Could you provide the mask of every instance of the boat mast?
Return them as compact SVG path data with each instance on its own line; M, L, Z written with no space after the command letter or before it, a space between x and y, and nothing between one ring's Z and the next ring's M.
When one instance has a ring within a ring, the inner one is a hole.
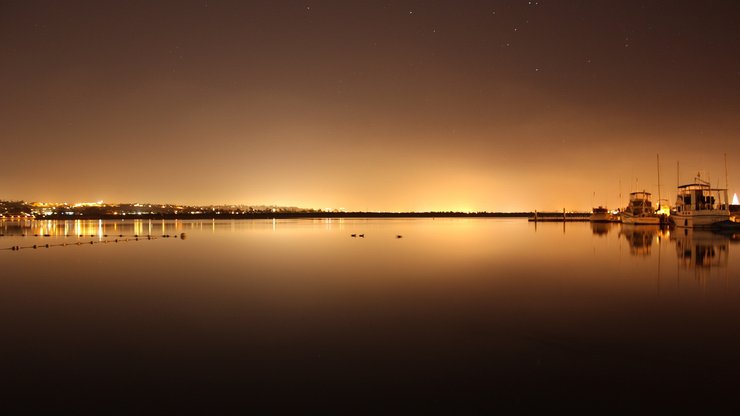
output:
M728 179L727 160L727 156L725 152L724 154L725 180L725 199L724 203L727 207L729 210L729 190Z
M657 169L658 177L657 175L658 181L658 210L662 209L661 208L661 198L660 179L660 165L659 154L657 154Z
M680 185L680 181L679 166L680 161L677 161L677 187L681 186Z

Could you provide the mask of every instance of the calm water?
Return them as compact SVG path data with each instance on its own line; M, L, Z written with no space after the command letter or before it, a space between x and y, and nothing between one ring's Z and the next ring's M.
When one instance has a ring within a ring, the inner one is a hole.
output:
M350 413L401 413L434 409L466 413L493 409L520 410L557 406L630 410L650 405L665 407L709 407L734 399L740 372L740 255L735 237L704 232L582 223L533 224L520 219L337 219L329 220L0 222L0 326L0 362L5 383L3 401L35 411L70 407L114 411L213 410L235 405L246 411L258 407L328 410Z

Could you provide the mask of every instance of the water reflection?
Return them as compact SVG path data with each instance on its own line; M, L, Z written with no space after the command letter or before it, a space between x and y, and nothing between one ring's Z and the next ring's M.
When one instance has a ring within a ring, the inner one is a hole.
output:
M647 256L651 254L652 248L655 242L668 235L669 231L656 226L646 225L634 225L624 226L624 225L620 228L619 237L623 236L628 243L630 250L630 254L638 256Z
M740 341L733 332L740 309L739 263L729 260L729 251L738 236L647 227L595 226L585 223L556 224L531 224L519 219L269 220L253 221L48 221L0 222L1 246L89 242L95 234L188 234L188 240L176 243L160 237L140 244L88 244L79 249L0 251L0 323L4 329L0 365L16 390L31 403L40 393L79 398L81 403L116 390L140 397L166 396L178 400L191 393L184 386L211 397L232 388L240 398L246 390L275 404L274 392L303 394L302 399L348 397L370 402L379 396L415 394L422 402L450 392L450 379L460 384L454 403L465 403L471 395L487 398L494 390L502 399L518 404L541 398L527 392L545 391L549 396L587 398L610 404L616 402L614 391L642 399L660 387L659 397L696 397L697 381L740 374L737 357ZM709 399L717 397L718 383L707 386ZM708 276L711 269L713 279L693 280L692 275ZM69 382L70 370L80 377Z
M666 241L675 248L676 262L681 270L691 270L696 271L697 277L702 278L711 269L727 268L730 243L736 241L740 244L740 236L733 234L724 234L714 231L685 229L672 231L666 228L661 228L653 226L621 226L618 236L628 243L630 254L639 257L647 257L653 255L655 250L659 250Z
M281 229L289 231L306 226L319 227L327 231L344 231L346 219L340 218L318 218L316 219L271 219L249 220L155 220L145 219L123 220L68 220L64 221L50 220L0 220L0 236L10 237L14 236L35 237L99 237L124 235L128 236L139 236L173 234L178 234L184 231L195 230L202 231L207 230L214 235L228 231L232 233L238 233L247 230L268 230L275 232Z
M698 230L684 229L683 232L679 231L671 234L670 240L675 243L677 260L680 266L685 269L709 269L715 267L726 267L728 259L730 237L715 232Z
M0 222L0 236L32 238L61 237L87 242L92 238L98 243L110 238L176 235L186 232L206 233L221 239L229 234L235 237L244 236L253 232L286 233L294 234L321 230L330 234L352 230L359 224L366 224L365 220L325 219L295 220L277 220L273 219L244 221L238 220L213 220L197 221L136 219L132 220L79 220L57 221L16 220ZM616 237L608 237L617 228L616 238L627 243L630 255L637 257L647 257L657 253L663 243L675 246L675 250L670 250L671 255L675 253L677 262L682 270L706 269L727 267L730 242L740 243L740 235L736 233L723 234L715 232L686 229L673 231L655 226L626 226L618 224L591 222L586 228L579 225L573 225L576 235L567 238L571 244L576 244L582 230L590 229L592 235L611 240ZM43 242L20 240L6 240L3 248L48 243ZM473 223L461 222L450 229L464 229ZM546 233L557 228L548 223L543 229ZM391 220L377 222L384 227L395 223ZM481 251L480 256L485 256L486 249ZM663 257L667 253L663 246Z
M591 230L594 235L602 236L606 236L613 228L617 226L617 223L611 222L590 222Z
M188 222L187 226L182 221L174 220L149 220L137 219L135 220L72 220L64 221L46 220L40 221L36 220L4 221L0 222L0 233L4 236L53 237L93 237L102 238L106 236L122 235L129 236L143 236L160 234L171 234L189 228L195 227L196 222Z

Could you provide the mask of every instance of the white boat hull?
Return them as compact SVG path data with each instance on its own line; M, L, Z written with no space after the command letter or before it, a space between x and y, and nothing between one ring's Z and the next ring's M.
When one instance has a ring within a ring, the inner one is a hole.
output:
M671 215L671 219L676 227L692 228L711 227L715 224L729 220L730 216L728 211L720 210L705 210L701 211L696 211L676 212Z
M591 222L615 222L616 220L613 214L609 213L592 213L589 219L590 219Z
M660 225L660 217L635 217L628 215L622 215L622 224L645 225Z

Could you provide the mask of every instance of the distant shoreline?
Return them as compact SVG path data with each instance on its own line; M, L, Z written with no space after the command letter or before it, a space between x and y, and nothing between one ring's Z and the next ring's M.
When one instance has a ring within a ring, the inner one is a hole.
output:
M35 220L76 220L80 219L91 220L99 220L154 219L158 220L219 219L289 219L350 218L528 218L534 216L534 212L513 212L509 213L497 212L478 212L474 213L454 212L277 212L273 213L267 212L243 213L238 214L224 213L220 214L210 213L188 214L152 214L102 215L58 215L36 216ZM537 212L539 218L552 217L562 218L563 212ZM566 213L567 217L588 217L591 213L582 213ZM20 219L17 217L3 217L4 220Z

